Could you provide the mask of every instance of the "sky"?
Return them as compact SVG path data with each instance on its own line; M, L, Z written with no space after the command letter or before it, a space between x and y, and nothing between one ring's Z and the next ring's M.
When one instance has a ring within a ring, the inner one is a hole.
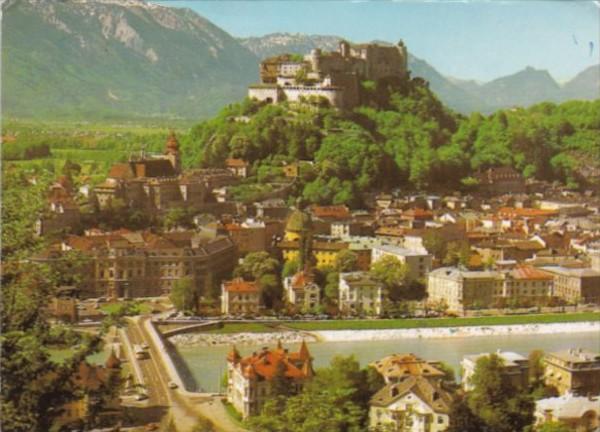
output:
M557 81L566 81L587 67L600 62L600 0L524 0L516 1L494 0L426 0L422 1L402 0L280 0L276 1L246 0L235 1L223 0L171 0L158 2L164 5L178 7L188 7L236 37L258 36L278 32L336 35L354 42L365 42L376 40L396 41L403 39L410 52L429 63L445 75L457 78L487 81L519 71L528 66L548 70Z

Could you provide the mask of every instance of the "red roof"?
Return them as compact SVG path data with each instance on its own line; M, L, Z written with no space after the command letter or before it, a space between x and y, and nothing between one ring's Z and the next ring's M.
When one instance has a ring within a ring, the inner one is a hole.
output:
M305 271L301 271L297 273L292 277L291 285L293 289L302 289L308 285L314 283L314 273Z
M344 205L335 205L333 206L313 206L311 209L312 214L316 217L323 218L328 218L345 219L351 216L349 208Z
M548 273L531 266L519 266L512 271L511 274L515 279L536 280L552 280L553 276Z
M223 283L224 290L228 292L247 293L258 293L259 289L256 282L245 281L245 280L241 278L237 278Z
M233 362L241 367L245 377L249 379L253 379L260 377L270 381L277 373L281 365L285 366L283 372L286 377L296 379L300 379L309 378L314 375L312 367L312 359L305 342L303 342L299 351L294 353L288 353L280 344L274 349L263 348L262 351L253 353L252 355L241 359L238 358L233 351L228 356L228 360Z
M511 218L518 217L530 217L528 218L537 217L550 217L558 215L558 211L552 210L546 210L530 208L519 208L507 207L503 207L498 210L498 215L505 217Z

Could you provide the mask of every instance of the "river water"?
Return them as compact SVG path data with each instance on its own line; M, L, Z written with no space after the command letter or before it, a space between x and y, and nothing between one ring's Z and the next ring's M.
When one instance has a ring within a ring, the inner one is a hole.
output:
M425 359L442 361L453 367L459 376L459 363L464 355L500 350L516 352L526 356L531 350L538 349L549 352L572 348L584 348L600 353L600 333L590 332L537 335L485 336L458 338L399 339L383 341L321 342L308 343L308 347L314 359L315 368L327 366L332 357L336 355L354 355L362 366L393 353L413 353ZM220 382L226 367L226 356L230 346L200 347L183 346L176 349L181 357L175 360L188 390L216 392L220 391ZM237 347L243 357L259 350L262 346L245 345ZM283 345L291 351L297 351L300 344Z

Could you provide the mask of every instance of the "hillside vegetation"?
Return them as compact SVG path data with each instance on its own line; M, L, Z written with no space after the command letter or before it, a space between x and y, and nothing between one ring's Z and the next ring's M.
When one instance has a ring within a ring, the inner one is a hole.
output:
M516 167L527 177L550 181L557 180L574 187L583 186L587 180L580 173L581 169L600 161L600 143L597 138L600 131L600 101L574 101L561 104L544 103L525 109L501 110L487 117L477 113L464 117L449 110L435 97L423 79L413 79L362 83L362 106L352 112L344 113L327 108L323 102L298 104L263 105L248 100L226 107L217 116L194 127L184 147L186 165L222 166L227 157L242 158L254 164L254 173L264 173L281 166L283 162L310 160L315 162L302 172L298 193L312 203L361 205L362 193L378 188L400 187L413 190L458 188L473 185L473 173L490 167L509 165Z

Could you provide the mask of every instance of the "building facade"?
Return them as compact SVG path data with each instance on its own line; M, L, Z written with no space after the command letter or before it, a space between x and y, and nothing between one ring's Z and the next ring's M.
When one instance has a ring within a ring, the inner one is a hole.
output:
M398 382L388 384L376 393L370 400L369 419L369 427L373 429L384 427L391 427L395 430L418 432L441 432L448 429L450 408L454 398L453 394L445 388L441 382L422 376L409 376Z
M302 343L298 352L290 352L282 347L281 343L274 349L265 348L246 357L242 357L234 346L227 357L227 400L245 419L253 415L259 414L265 402L273 396L273 380L283 380L292 394L300 392L306 382L310 380L314 375L312 364L312 358L305 342Z
M340 273L339 288L339 309L342 314L352 316L356 315L379 316L384 312L386 299L387 297L382 284L372 279L368 272L352 272L348 273Z
M299 272L292 276L284 279L285 299L288 304L293 305L300 309L302 311L309 311L313 310L320 305L320 288L315 282L314 273L308 270L304 270Z
M589 268L584 268L544 267L543 270L554 276L554 294L558 297L570 303L589 303L600 304L600 272Z
M546 353L543 358L543 362L545 369L544 378L546 385L555 388L561 396L568 393L581 396L596 395L600 395L600 353L596 353L582 349L570 349L568 350L550 353Z
M63 241L52 246L42 253L33 258L33 262L48 262L65 259L66 254L77 253L84 259L84 264L80 269L81 283L79 289L79 298L96 298L100 297L119 298L153 297L168 295L176 282L183 279L189 279L200 295L218 292L219 283L231 274L236 256L234 244L229 238L222 236L206 238L191 231L164 233L160 235L147 231L134 232L125 230L86 236L69 236Z
M237 278L230 281L227 281L222 284L221 305L221 312L225 315L256 315L259 313L261 301L261 294L258 284L254 282L245 281L241 278Z

